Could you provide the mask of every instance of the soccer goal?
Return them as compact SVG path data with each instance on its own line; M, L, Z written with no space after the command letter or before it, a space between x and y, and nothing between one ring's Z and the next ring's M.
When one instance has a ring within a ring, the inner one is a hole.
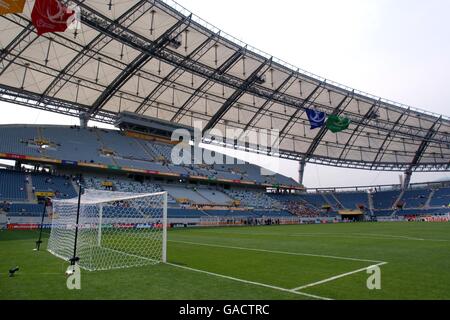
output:
M94 190L86 190L79 199L53 200L52 227L47 250L56 256L66 260L77 258L79 267L89 271L106 270L133 267L154 264L166 261L167 231L167 193L140 194Z

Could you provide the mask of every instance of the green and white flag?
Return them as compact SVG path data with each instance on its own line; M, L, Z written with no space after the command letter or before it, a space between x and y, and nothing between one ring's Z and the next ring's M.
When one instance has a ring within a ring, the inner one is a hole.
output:
M334 133L337 133L342 131L348 128L351 121L348 118L335 115L330 115L327 120L326 125L328 129Z

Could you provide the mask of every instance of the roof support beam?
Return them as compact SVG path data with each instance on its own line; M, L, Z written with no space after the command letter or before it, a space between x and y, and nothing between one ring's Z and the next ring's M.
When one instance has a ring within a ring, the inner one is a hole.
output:
M165 32L155 41L151 44L147 50L136 57L112 82L93 104L89 114L93 115L105 105L136 72L155 56L156 53L160 51L174 38L175 38L185 30L189 26L192 15L191 15L179 21ZM181 31L177 29L184 26Z
M271 95L261 106L251 119L246 125L243 131L247 131L250 127L252 127L258 122L261 117L263 112L270 109L272 107L273 103L273 99L283 91L286 86L286 89L287 90L292 84L287 87L287 85L295 76L298 72L297 71L293 71L283 82ZM257 120L258 116L260 118Z
M368 111L365 115L361 122L362 123L358 123L352 133L341 152L339 159L342 159L343 156L346 151L348 152L347 148L349 147L351 141L355 136L355 134L361 129L359 128L364 129L371 119L371 115L376 111L380 104L381 100L379 100L371 106ZM360 135L361 131L356 135L356 140Z
M238 100L242 97L249 87L253 85L257 81L261 75L265 74L265 73L272 62L272 58L263 62L245 81L225 102L219 109L211 118L210 120L203 129L203 134L209 130L217 125L217 124L222 118Z
M65 101L64 100L52 97L47 97L41 101L41 97L39 94L23 90L18 90L14 87L10 87L2 84L0 87L0 101L3 101L17 105L20 105L46 111L53 112L76 117L81 113L89 110L86 106ZM114 124L116 116L113 112L101 111L96 116L94 120L103 123Z
M95 52L100 51L110 43L114 39L109 37L107 33L99 33L90 43L83 47L71 61L65 66L44 91L42 95L45 96L55 96L73 76L76 72L90 60L94 58ZM123 14L115 20L107 27L108 31L112 31L118 28L120 26L129 27L138 19L155 6L147 1L149 0L140 0ZM141 13L137 16L133 18L133 16L141 9ZM148 7L144 7L147 3Z
M423 156L433 137L438 131L439 129L440 128L436 129L436 127L440 126L441 120L442 120L442 116L435 121L424 138L423 139L419 147L416 152L415 156L408 170L411 171L417 166Z
M305 170L306 166L306 162L304 158L302 158L299 163L299 184L303 186Z
M322 140L328 131L328 129L326 126L322 126L319 131L318 133L309 147L305 155L306 162L307 161L308 161L314 153ZM350 103L353 99L353 93L348 93L344 98L334 110L332 114L333 115L340 115Z
M7 46L0 51L0 64L1 62L0 76L4 74L7 69L13 64L17 57L33 43L38 37L33 31L35 27L30 23L23 29L21 31ZM12 59L7 59L8 55L16 50L20 51L18 55L13 55Z
M110 37L139 51L144 52L152 41L141 35L126 28L120 27L116 30L110 32L104 27L111 23L111 20L96 11L79 0L72 0L72 2L78 4L81 9L83 23L101 32L107 33ZM242 80L229 74L219 74L215 73L216 69L198 62L189 62L182 68L189 72L204 78L210 78L211 80L229 87L237 89L242 84ZM156 54L157 58L171 65L176 66L180 64L184 57L176 52L166 49ZM281 95L274 98L275 102L285 106L294 107L298 106L303 101L297 97L289 95ZM269 98L273 90L259 86L251 86L248 91L256 96L263 98ZM387 127L391 125L386 121L381 121L376 125L368 125L368 127L388 132ZM404 134L412 137L414 134L408 131L412 128L398 128ZM154 3L163 10L167 9L164 4L158 1ZM165 11L169 14L178 19L180 18L175 15L173 11ZM352 118L352 123L360 123L357 117ZM328 107L323 106L325 110Z
M189 98L178 110L174 116L172 117L171 122L179 122L181 119L191 108L202 96L202 93L206 92L214 83L213 80L216 75L224 74L225 73L234 66L237 61L245 54L245 49L237 51L226 60L220 67L215 70L213 74L204 81L195 91Z
M200 44L197 48L184 58L180 65L176 66L157 86L144 100L135 111L135 113L140 113L144 114L147 110L150 105L158 99L170 85L174 83L182 74L186 72L183 68L184 65L191 60L196 59L194 58L200 59L203 55L207 53L216 42L211 42L220 35L218 34L211 34L204 42Z
M279 137L274 143L274 145L278 143L281 143L287 135L290 129L292 128L291 123L293 123L294 119L298 116L300 112L304 112L307 105L314 103L314 102L323 90L323 88L325 81L324 81L314 88L314 89L308 96L301 104L287 122L284 127L280 130ZM321 89L322 89L319 93L318 91Z
M404 116L409 114L410 109L408 108L407 112L401 113L400 115L392 127L390 131L384 140L373 162L372 163L372 167L375 167L380 157L380 156L384 155L385 151L383 153L383 150L386 144L391 137L394 131L395 127L397 127L400 123ZM409 118L407 116L404 122Z

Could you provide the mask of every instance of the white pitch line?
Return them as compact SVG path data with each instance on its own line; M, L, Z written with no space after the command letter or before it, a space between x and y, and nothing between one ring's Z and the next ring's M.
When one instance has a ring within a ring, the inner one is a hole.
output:
M230 280L248 284L254 285L271 289L289 293L304 296L315 299L324 300L332 300L332 299L315 295L310 294L301 292L279 287L266 284L247 280L220 274L207 271L188 267L175 264L171 263L165 263L168 265L179 268L191 271L210 275Z
M64 275L64 272L58 273L24 273L19 271L18 274L19 276L36 275ZM0 273L0 275L9 275L9 273Z
M364 268L363 268L338 275L332 277L316 282L305 285L292 289L290 290L297 291L302 290L311 287L319 285L325 283L333 281L337 279L345 277L354 274L368 270L370 268L374 266L369 266ZM388 264L386 263L388 262L385 262L374 265L379 267L380 266Z
M326 255L312 254L306 253L290 252L280 251L261 249L242 247L240 247L221 245L201 243L186 241L168 240L169 242L189 244L194 245L212 247L225 248L230 249L262 252L289 255L302 256L306 256L332 259L343 260L356 261L363 262L380 263L384 263L383 261L379 261L364 259L355 258L349 257L345 257Z
M379 234L361 233L351 233L355 235L371 236L385 238L390 238L395 239L397 238L401 240L419 241L423 241L442 242L450 242L450 240L446 239L431 239L419 238L408 236L393 235L383 234Z
M441 242L450 242L450 239L427 239L404 236L392 235L380 234L358 233L290 233L264 233L260 232L256 233L248 232L234 232L220 231L216 231L200 230L204 233L208 233L215 234L213 233L230 234L235 234L246 235L259 236L257 235L266 236L273 236L296 237L312 237L329 236L333 237L356 239L360 239L365 237L369 239L392 240L420 241Z

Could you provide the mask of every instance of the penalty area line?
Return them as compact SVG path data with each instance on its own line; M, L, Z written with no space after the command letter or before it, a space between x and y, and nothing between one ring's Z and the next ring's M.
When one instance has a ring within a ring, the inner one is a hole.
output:
M334 276L320 281L308 284L292 289L290 290L297 291L302 290L308 288L322 284L329 282L348 276L361 272L365 271L372 267L376 266L379 267L387 264L387 262L383 262L381 263L380 263L363 268L362 268L352 271Z
M301 292L297 290L293 290L279 287L266 284L248 280L242 279L221 274L211 272L203 270L193 268L179 265L171 263L165 263L168 265L179 268L199 273L201 273L230 280L243 283L267 288L280 291L298 295L320 300L333 300L333 299L315 295Z
M224 245L220 245L204 243L200 243L188 241L168 240L168 242L179 243L193 245L211 247L240 250L260 252L276 254L313 257L333 259L339 260L343 260L363 262L378 263L383 263L383 261L379 261L349 257L345 257L328 255L313 254L309 253L292 252L272 250L243 247L230 246Z

